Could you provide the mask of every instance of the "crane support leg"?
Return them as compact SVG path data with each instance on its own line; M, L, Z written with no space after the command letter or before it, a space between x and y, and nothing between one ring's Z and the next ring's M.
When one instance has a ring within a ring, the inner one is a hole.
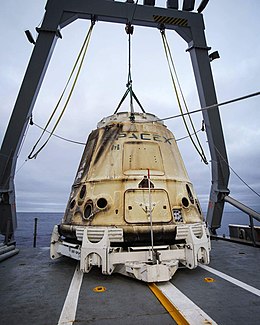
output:
M203 116L206 128L208 142L211 158L211 166L212 182L210 195L207 214L207 222L213 233L220 226L224 205L224 199L225 195L229 194L228 186L229 176L229 167L221 121L218 107L207 110L203 110ZM197 86L201 106L204 107L217 104L217 101L214 84L208 53L208 49L205 42L204 46L197 47L193 45L187 49L190 53L192 63Z
M57 39L59 35L56 29L51 30L42 28L39 30L39 34L26 72L17 98L9 124L2 144L0 158L0 233L5 236L5 244L13 240L13 236L17 223L16 218L15 195L14 178L18 152L28 124L32 111L35 102L49 62Z

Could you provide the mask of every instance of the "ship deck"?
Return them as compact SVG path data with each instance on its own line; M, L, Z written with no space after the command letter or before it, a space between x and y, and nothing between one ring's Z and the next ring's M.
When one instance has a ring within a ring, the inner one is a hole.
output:
M48 247L30 248L20 248L19 254L0 263L1 291L1 311L0 324L27 324L94 324L98 325L109 324L175 324L181 321L176 322L150 289L148 284L116 274L110 276L102 275L99 269L95 268L89 273L83 275L82 282L74 278L78 262L65 257L53 261L49 259L49 251ZM208 268L198 267L193 270L182 268L178 270L170 282L171 288L176 288L199 308L209 316L210 321L201 321L195 317L186 323L195 324L206 324L215 323L224 325L241 324L260 324L260 284L259 267L260 252L259 248L218 240L212 240L211 262ZM95 293L94 288L98 288ZM171 296L175 296L173 291ZM192 309L188 312L192 314Z

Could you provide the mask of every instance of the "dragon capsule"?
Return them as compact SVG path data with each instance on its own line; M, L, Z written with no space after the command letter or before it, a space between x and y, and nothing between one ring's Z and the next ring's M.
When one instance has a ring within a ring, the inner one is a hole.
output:
M131 116L127 113L118 113L103 119L98 124L97 128L89 135L71 192L66 211L60 225L54 227L51 246L51 257L56 258L65 255L80 260L81 268L84 272L88 272L93 265L102 266L102 273L109 274L119 272L147 282L154 281L166 281L170 279L177 269L180 262L190 268L196 267L198 262L208 264L210 247L209 236L203 218L198 199L189 178L174 137L164 124L155 115L144 113L135 113Z

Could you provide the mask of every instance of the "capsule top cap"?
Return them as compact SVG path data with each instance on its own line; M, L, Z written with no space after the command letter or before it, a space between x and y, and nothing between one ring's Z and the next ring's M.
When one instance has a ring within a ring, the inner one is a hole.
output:
M110 116L104 118L97 124L97 128L99 128L107 126L107 125L119 122L127 122L127 121L131 122L132 117L133 119L133 115L130 114L132 113L124 112L119 112L121 113L114 114ZM141 113L135 112L134 114L134 121L137 122L156 122L161 124L164 125L163 121L160 121L158 117L157 118L154 114L146 113Z

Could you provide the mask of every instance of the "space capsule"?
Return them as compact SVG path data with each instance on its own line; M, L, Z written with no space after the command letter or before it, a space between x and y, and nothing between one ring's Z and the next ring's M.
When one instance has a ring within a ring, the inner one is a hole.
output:
M80 260L81 271L88 272L92 266L101 266L103 274L109 274L117 272L148 282L169 280L177 270L180 263L190 268L194 268L200 263L209 264L210 243L208 231L204 222L199 202L186 170L173 134L156 116L146 113L118 113L101 120L94 131L89 135L73 185L65 213L60 225L54 227L51 242L51 258L55 259L63 255Z

